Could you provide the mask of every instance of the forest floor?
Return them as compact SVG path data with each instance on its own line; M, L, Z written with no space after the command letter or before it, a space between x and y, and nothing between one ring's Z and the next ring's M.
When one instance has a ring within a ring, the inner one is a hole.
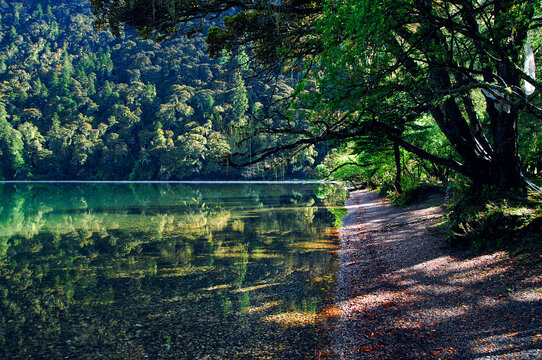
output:
M332 351L341 359L416 359L420 358L443 359L542 359L542 268L527 264L502 252L483 253L451 248L446 244L445 230L437 226L447 211L440 206L442 198L430 197L420 203L407 207L393 206L372 191L352 191L347 202L348 214L343 220L339 261L338 287L336 298L338 318L332 336Z

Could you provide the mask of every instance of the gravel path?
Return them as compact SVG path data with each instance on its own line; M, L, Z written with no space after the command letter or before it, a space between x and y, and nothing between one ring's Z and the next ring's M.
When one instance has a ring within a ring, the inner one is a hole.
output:
M333 351L341 359L533 359L542 359L542 271L520 266L500 252L482 255L466 253L448 248L443 236L433 226L443 214L443 210L430 201L407 208L394 207L371 191L354 191L347 202L348 214L343 220L339 258L338 290L336 296L338 319L333 335Z

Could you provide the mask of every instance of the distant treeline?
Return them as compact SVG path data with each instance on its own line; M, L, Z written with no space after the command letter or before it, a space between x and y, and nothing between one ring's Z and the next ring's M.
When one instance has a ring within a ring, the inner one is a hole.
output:
M88 3L63 0L39 0L24 2L0 0L0 179L155 179L168 180L202 178L272 178L288 176L306 177L314 163L325 156L325 151L318 152L310 148L284 161L272 156L265 161L246 168L226 166L226 158L233 152L251 153L251 149L280 144L281 138L271 135L253 137L246 141L247 131L256 116L264 117L262 109L271 109L270 104L293 91L295 75L280 75L274 83L265 82L263 76L254 75L250 83L243 80L251 71L240 54L234 58L210 59L205 52L203 37L197 35L189 40L183 37L166 43L157 43L128 34L119 39L106 32L94 31L92 10ZM265 114L268 125L284 120Z

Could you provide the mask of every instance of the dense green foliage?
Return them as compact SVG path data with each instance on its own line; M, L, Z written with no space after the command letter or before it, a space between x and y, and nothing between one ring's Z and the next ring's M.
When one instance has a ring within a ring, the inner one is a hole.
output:
M533 46L535 62L540 64L540 4L535 1L475 2L389 1L333 1L235 2L146 1L92 0L97 19L91 15L88 5L46 0L33 2L31 6L2 2L2 50L0 54L0 129L3 178L163 179L303 176L344 179L361 185L388 184L391 191L401 192L423 182L447 182L454 179L480 186L495 185L503 190L524 186L524 176L534 179L541 175L540 83L523 70L526 44ZM92 29L92 23L112 28L120 37ZM537 85L533 94L524 96L524 81ZM140 36L122 30L126 24L135 27ZM250 165L242 169L224 165L235 163ZM264 83L265 75L273 75L273 82ZM144 37L170 41L151 42ZM187 29L192 37L179 36ZM217 59L207 58L206 49ZM199 32L207 35L205 44Z
M186 27L197 33L203 28L191 25L192 21L204 22L209 17L224 21L207 32L208 51L215 56L228 52L234 54L242 50L268 70L305 64L306 78L298 84L290 116L298 109L311 109L308 129L296 123L277 128L261 126L259 131L299 134L288 146L262 148L257 152L255 161L266 159L272 153L282 149L300 148L332 140L349 150L339 165L356 163L370 174L381 172L387 166L378 166L383 162L395 168L394 187L400 192L404 163L417 162L430 177L446 179L450 168L478 188L488 185L499 188L502 194L512 189L518 190L532 184L524 176L539 174L538 137L542 112L540 105L540 83L536 79L535 64L539 58L541 6L539 1L464 1L460 2L421 0L284 1L280 2L243 0L236 2L207 1L203 2L160 0L147 1L93 0L99 26L107 26L118 32L127 23L143 35L159 39L172 38ZM525 136L525 127L535 137L535 142L519 144L519 136ZM324 174L338 168L319 168L317 173Z
M221 178L302 176L316 154L312 152L285 162L273 157L262 163L243 169L225 166L227 156L233 152L251 153L251 149L261 145L274 146L279 140L277 136L260 137L244 143L245 134L254 120L253 113L276 99L292 92L292 77L281 76L275 84L269 84L248 69L241 53L228 59L211 60L205 52L203 37L181 38L165 43L144 40L130 32L117 39L108 31L95 31L93 25L94 17L89 3L57 0L37 0L24 3L0 0L0 179L152 179L171 180L200 178ZM271 124L279 120L266 110L266 121ZM252 82L243 80L251 76L255 78ZM271 165L278 165L270 174Z
M449 216L450 231L448 239L451 244L458 246L471 246L478 249L504 248L513 249L517 251L541 255L542 251L542 208L538 202L521 199L503 199L499 194L487 189L479 193L466 193L453 204L453 210Z
M522 116L541 119L539 90L526 91L525 81L536 84L528 70L523 70L531 46L538 50L539 44L538 21L535 15L540 13L540 3L536 1L519 1L449 2L384 0L380 1L353 0L346 2L329 1L320 24L325 49L319 58L319 94L313 102L318 109L347 110L346 124L367 133L376 133L434 164L448 167L467 177L477 186L487 184L505 190L521 187L524 182L518 148L518 122ZM430 117L430 123L439 127L427 133L422 143L411 138L412 132L420 128L420 117ZM442 143L439 133L445 136L445 141L454 151L447 154L432 144L435 140Z

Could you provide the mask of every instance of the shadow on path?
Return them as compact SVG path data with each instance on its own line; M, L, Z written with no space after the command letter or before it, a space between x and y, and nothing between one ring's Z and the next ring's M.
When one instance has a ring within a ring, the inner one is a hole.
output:
M341 233L341 249L339 253L339 283L336 297L339 319L334 335L335 351L341 359L413 359L422 358L445 359L542 359L542 271L520 267L501 252L470 256L446 246L444 236L434 229L434 225L444 213L443 209L426 203L416 207L400 208L391 206L376 194L368 191L353 192L347 204L350 213L344 218Z

